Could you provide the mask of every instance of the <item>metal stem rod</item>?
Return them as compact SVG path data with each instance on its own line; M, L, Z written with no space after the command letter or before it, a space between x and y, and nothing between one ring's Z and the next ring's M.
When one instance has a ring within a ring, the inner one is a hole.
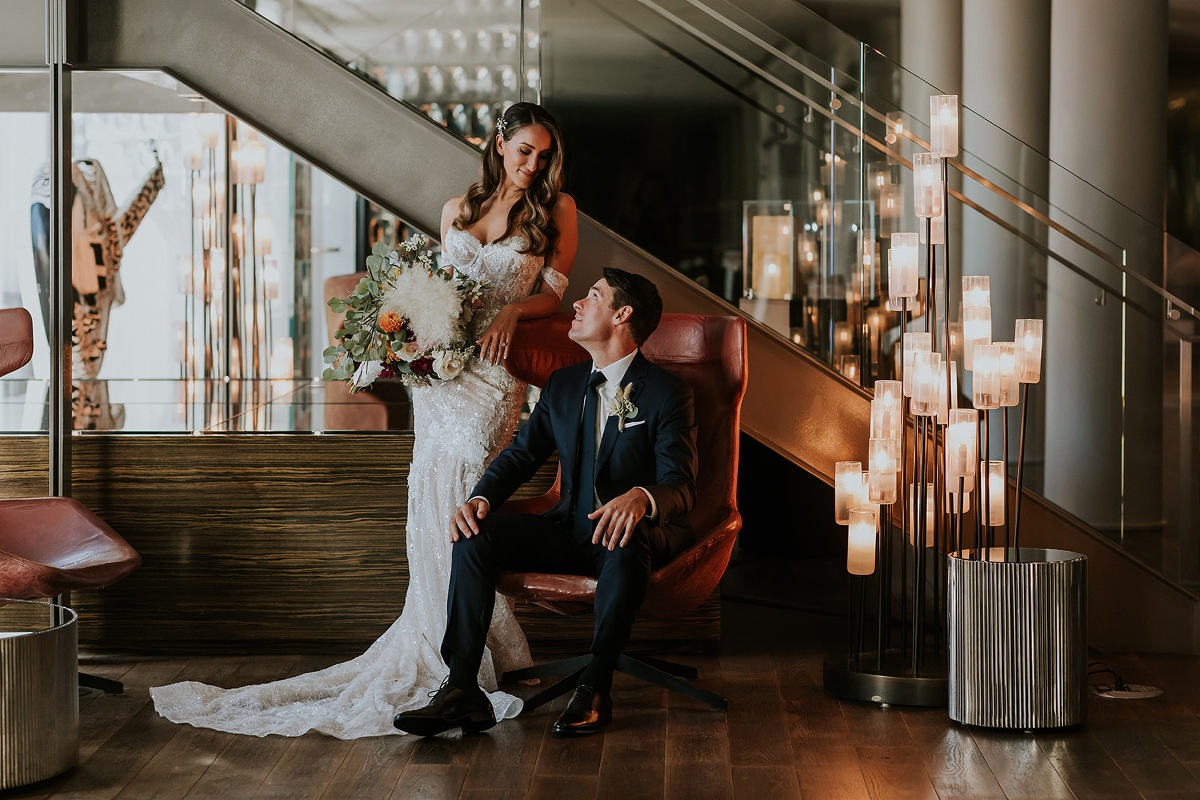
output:
M46 55L49 67L50 131L52 146L49 259L51 264L51 303L48 323L51 366L48 418L48 495L58 497L70 497L72 490L71 438L73 431L72 384L73 331L72 234L71 226L73 197L72 166L72 69L67 51L68 25L66 0L50 0L46 3L47 25Z
M1021 560L1020 551L1020 516L1023 488L1023 470L1026 424L1027 417L1029 384L1022 384L1021 397L1021 416L1019 440L1015 498L1014 521L1014 535L1013 546L1016 553L1017 562Z
M1006 563L1009 559L1010 533L1011 521L1008 504L1008 406L1003 406L1002 411L1002 459L1003 463L1002 504L1004 526L1003 533L1004 559Z

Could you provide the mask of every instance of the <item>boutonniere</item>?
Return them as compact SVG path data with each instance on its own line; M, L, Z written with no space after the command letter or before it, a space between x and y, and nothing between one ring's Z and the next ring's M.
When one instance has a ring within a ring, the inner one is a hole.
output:
M631 420L638 415L638 408L631 402L630 395L634 384L630 383L617 390L614 406L609 416L616 416L618 419L618 431L623 432L625 428L627 420Z

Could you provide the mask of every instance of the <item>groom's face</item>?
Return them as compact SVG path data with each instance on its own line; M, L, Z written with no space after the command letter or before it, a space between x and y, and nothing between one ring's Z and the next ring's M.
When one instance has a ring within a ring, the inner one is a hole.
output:
M608 339L619 322L624 309L613 309L613 290L602 277L589 290L586 296L572 303L575 315L569 330L569 337L577 343L596 342Z

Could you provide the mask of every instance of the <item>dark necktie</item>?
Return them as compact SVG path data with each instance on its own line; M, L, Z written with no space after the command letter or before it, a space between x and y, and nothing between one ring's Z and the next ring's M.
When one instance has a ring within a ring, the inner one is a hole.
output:
M577 539L590 539L594 530L594 521L587 518L594 510L594 479L597 442L596 431L596 422L598 410L598 387L607 380L601 371L593 371L589 379L585 395L584 409L577 451L578 455L576 470L577 479L576 484L573 531Z

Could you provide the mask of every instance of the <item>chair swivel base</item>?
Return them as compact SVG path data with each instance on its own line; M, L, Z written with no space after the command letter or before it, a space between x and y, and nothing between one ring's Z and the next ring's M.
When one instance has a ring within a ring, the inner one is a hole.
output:
M667 689L707 704L712 711L726 711L728 703L725 698L689 683L699 675L695 668L647 656L634 656L622 654L618 659L615 669L639 680ZM591 661L591 655L583 655L504 673L503 680L510 681L560 676L559 680L534 695L525 701L522 714L529 712L574 689L579 676Z
M78 686L84 688L102 691L108 694L123 694L123 685L121 682L81 672L78 675Z

